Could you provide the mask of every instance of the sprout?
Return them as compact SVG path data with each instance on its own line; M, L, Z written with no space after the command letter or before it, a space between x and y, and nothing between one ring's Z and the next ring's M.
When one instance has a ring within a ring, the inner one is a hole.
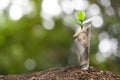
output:
M77 19L78 17L78 21L74 20L69 20L72 22L76 24L80 25L81 28L83 28L83 25L92 21L94 17L93 17L89 19L85 20L86 16L84 11L80 11L78 14Z
M78 20L82 22L85 20L85 12L82 11L78 13Z

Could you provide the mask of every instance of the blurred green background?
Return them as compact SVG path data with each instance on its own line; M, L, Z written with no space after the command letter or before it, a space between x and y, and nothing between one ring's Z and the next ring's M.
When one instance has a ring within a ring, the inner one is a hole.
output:
M97 17L91 22L92 26L91 31L91 44L90 61L90 65L102 69L111 71L120 74L120 0L0 0L0 74L17 74L38 71L45 70L49 68L60 67L66 66L69 65L78 65L77 60L77 58L73 48L73 35L75 30L78 26L68 21L72 18L76 19L76 14L77 12L82 10L86 12L87 19L93 16Z

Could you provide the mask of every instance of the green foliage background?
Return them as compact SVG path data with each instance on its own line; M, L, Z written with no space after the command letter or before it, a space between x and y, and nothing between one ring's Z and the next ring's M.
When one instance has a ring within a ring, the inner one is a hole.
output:
M61 67L69 65L78 65L77 62L76 56L71 50L71 48L73 44L73 39L72 37L74 33L74 31L69 28L63 23L62 18L53 19L55 20L55 28L51 30L47 30L43 27L42 22L42 18L40 14L41 8L41 0L33 0L33 1L35 4L36 14L33 18L29 18L26 16L22 17L20 20L16 21L10 20L8 16L6 15L9 14L5 11L4 10L5 24L1 25L0 26L0 74L14 74L30 72L37 71L45 70L49 68L57 67ZM96 28L92 27L91 35L93 35L91 41L91 46L90 61L90 65L103 69L118 73L120 73L120 67L119 69L120 63L120 58L115 56L110 56L112 57L107 58L107 60L101 63L97 62L95 58L95 54L96 54L98 50L98 46L99 42L98 37L99 33L103 31L107 31L109 33L110 37L113 37L118 39L119 42L120 40L120 35L119 37L120 31L120 16L118 16L117 12L117 8L120 7L120 1L118 0L111 0L112 5L116 11L116 14L113 16L112 17L105 14L104 9L104 8L97 3L99 2L95 0L91 0L90 4L95 3L96 3L100 6L105 25L102 25L104 26L100 28ZM25 66L25 61L29 59L31 59L35 61L35 68L32 70L28 70ZM116 27L118 31L115 33L111 30L109 25L113 24L115 23L119 23L119 27ZM39 33L40 34L36 36L37 33ZM67 25L70 26L72 25Z

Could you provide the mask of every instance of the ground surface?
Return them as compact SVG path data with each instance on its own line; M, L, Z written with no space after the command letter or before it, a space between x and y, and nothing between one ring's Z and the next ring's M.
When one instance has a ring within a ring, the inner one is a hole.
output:
M0 80L120 80L120 75L115 74L110 72L98 69L93 67L89 67L89 69L87 70L80 70L80 68L78 67L73 66L69 66L67 67L59 68L55 68L44 71L31 73L18 75L0 75Z

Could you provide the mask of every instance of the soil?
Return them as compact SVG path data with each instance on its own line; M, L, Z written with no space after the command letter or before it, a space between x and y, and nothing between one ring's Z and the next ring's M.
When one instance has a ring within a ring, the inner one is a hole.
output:
M80 67L74 66L66 66L68 67L59 68L55 68L44 71L39 72L35 72L26 74L12 75L0 75L0 80L120 80L120 75L107 71L101 70L94 67L89 67L89 69L87 70L81 70Z

